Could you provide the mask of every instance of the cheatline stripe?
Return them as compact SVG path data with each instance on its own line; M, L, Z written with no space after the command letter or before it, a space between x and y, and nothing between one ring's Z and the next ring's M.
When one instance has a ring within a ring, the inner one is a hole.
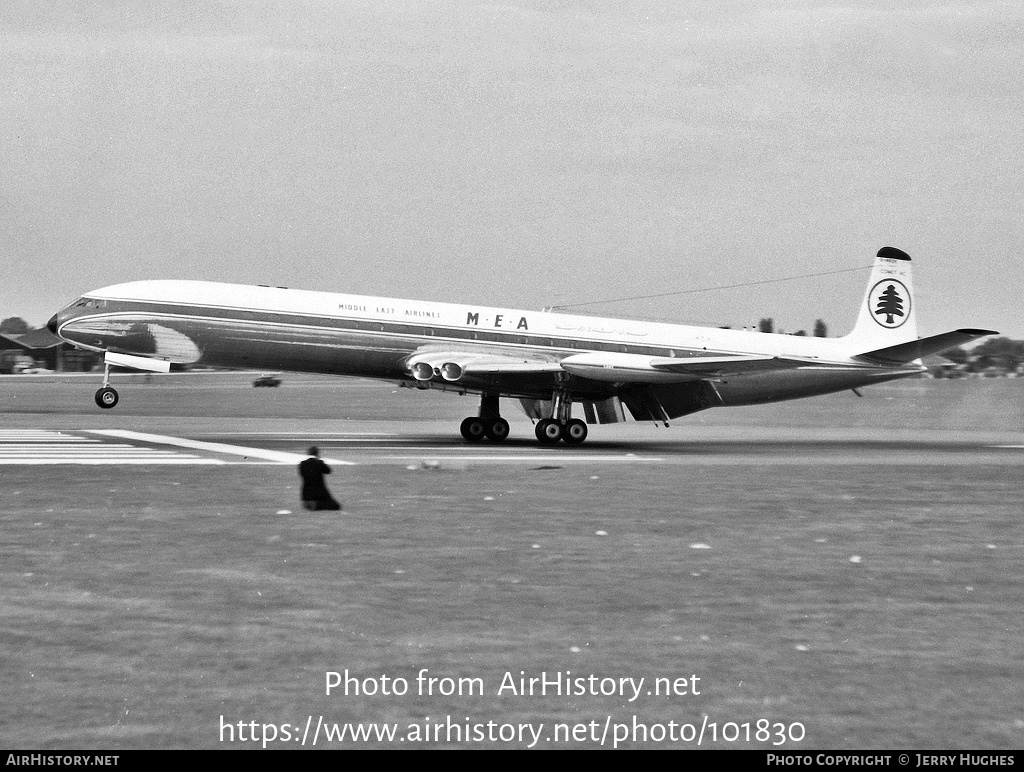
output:
M513 346L518 352L523 346L548 354L554 349L574 353L581 351L610 351L653 356L675 357L677 352L687 352L686 356L733 356L742 353L675 345L663 339L649 343L633 343L628 338L652 334L645 330L614 330L604 334L618 337L599 337L557 326L558 322L574 323L575 316L554 320L557 332L550 330L490 329L474 324L461 325L436 319L417 322L407 318L400 321L379 317L356 317L316 315L268 307L257 310L267 317L252 318L253 308L214 306L202 303L179 303L163 301L108 299L112 306L123 305L127 309L93 313L67 320L66 325L85 320L89 322L148 319L179 319L184 314L192 320L229 327L233 324L249 328L267 328L285 331L299 329L327 337L326 345L331 345L330 335L349 333L394 341L395 351L411 353L401 341L411 338L418 340L425 336L444 343L473 341L498 346ZM453 309L459 314L470 313L469 307ZM540 318L544 313L525 311ZM630 320L617 320L610 320L630 325ZM670 336L671 330L661 330L661 334ZM507 310L512 316L522 310ZM654 323L661 327L672 327L663 323Z
M157 444L164 444L206 451L268 460L283 464L296 464L305 459L306 455L264 449L209 442L123 430L87 430L89 433ZM324 458L325 462L337 465L356 465L354 462Z

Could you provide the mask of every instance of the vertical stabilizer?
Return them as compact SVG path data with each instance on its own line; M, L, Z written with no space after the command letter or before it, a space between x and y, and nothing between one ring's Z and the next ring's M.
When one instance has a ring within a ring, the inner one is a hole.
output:
M917 340L917 329L911 272L911 257L902 251L888 245L878 251L854 330L842 339L850 348L852 354L888 347Z

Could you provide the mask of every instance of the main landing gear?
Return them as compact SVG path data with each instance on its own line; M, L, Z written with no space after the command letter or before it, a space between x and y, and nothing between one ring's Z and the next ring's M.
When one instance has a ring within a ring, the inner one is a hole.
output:
M497 443L503 441L508 437L510 430L508 422L500 416L490 420L477 417L468 417L461 423L460 430L464 438L471 442L481 441L485 437Z
M560 440L572 445L580 444L587 438L588 428L585 422L579 419L571 419L563 424L554 419L543 419L536 424L535 431L537 439L544 445L556 445Z
M98 406L103 409L111 409L117 405L119 398L118 392L109 385L110 375L110 365L105 363L104 377L103 386L95 393L95 401Z
M508 422L500 416L498 403L499 399L498 395L483 394L481 400L480 417L468 417L464 419L460 427L461 434L467 441L477 442L486 437L493 442L501 442L508 438L510 430Z
M535 434L541 444L550 446L562 441L570 445L577 445L585 441L588 435L588 426L583 420L570 418L571 400L567 391L555 391L552 400L552 417L540 420L536 425ZM498 396L484 394L481 399L480 417L469 417L463 420L460 429L462 435L468 442L478 442L486 438L493 442L501 442L508 438L509 432L509 423L499 415Z
M536 424L535 431L537 439L544 445L556 445L560 440L572 445L583 443L589 433L587 425L583 420L571 418L571 400L567 391L557 389L552 396L552 417L543 419Z

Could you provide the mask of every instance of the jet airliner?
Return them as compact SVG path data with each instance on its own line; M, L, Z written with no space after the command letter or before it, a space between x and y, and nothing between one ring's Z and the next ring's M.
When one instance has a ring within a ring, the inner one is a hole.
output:
M663 423L711 407L761 404L837 392L923 373L922 358L996 332L966 328L918 339L909 255L893 247L883 247L877 254L855 326L844 338L819 338L444 303L196 281L159 280L122 283L89 292L57 313L48 323L49 329L74 346L103 354L106 372L94 399L100 408L112 409L120 398L110 383L111 368L167 373L191 365L317 373L375 378L424 389L433 388L479 395L479 410L460 424L466 441L505 441L510 425L500 414L500 398L516 398L535 423L536 438L543 444L582 444L591 425L633 420ZM581 406L585 420L572 416L573 404Z

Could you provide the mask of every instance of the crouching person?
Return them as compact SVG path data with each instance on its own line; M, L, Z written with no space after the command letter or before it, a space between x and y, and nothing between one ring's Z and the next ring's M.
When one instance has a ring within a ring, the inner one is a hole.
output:
M341 505L333 497L328 490L324 480L324 476L331 473L331 468L321 459L318 447L312 445L307 452L309 456L299 464L299 473L302 478L301 497L303 507L307 510L313 511L322 510L341 510Z

